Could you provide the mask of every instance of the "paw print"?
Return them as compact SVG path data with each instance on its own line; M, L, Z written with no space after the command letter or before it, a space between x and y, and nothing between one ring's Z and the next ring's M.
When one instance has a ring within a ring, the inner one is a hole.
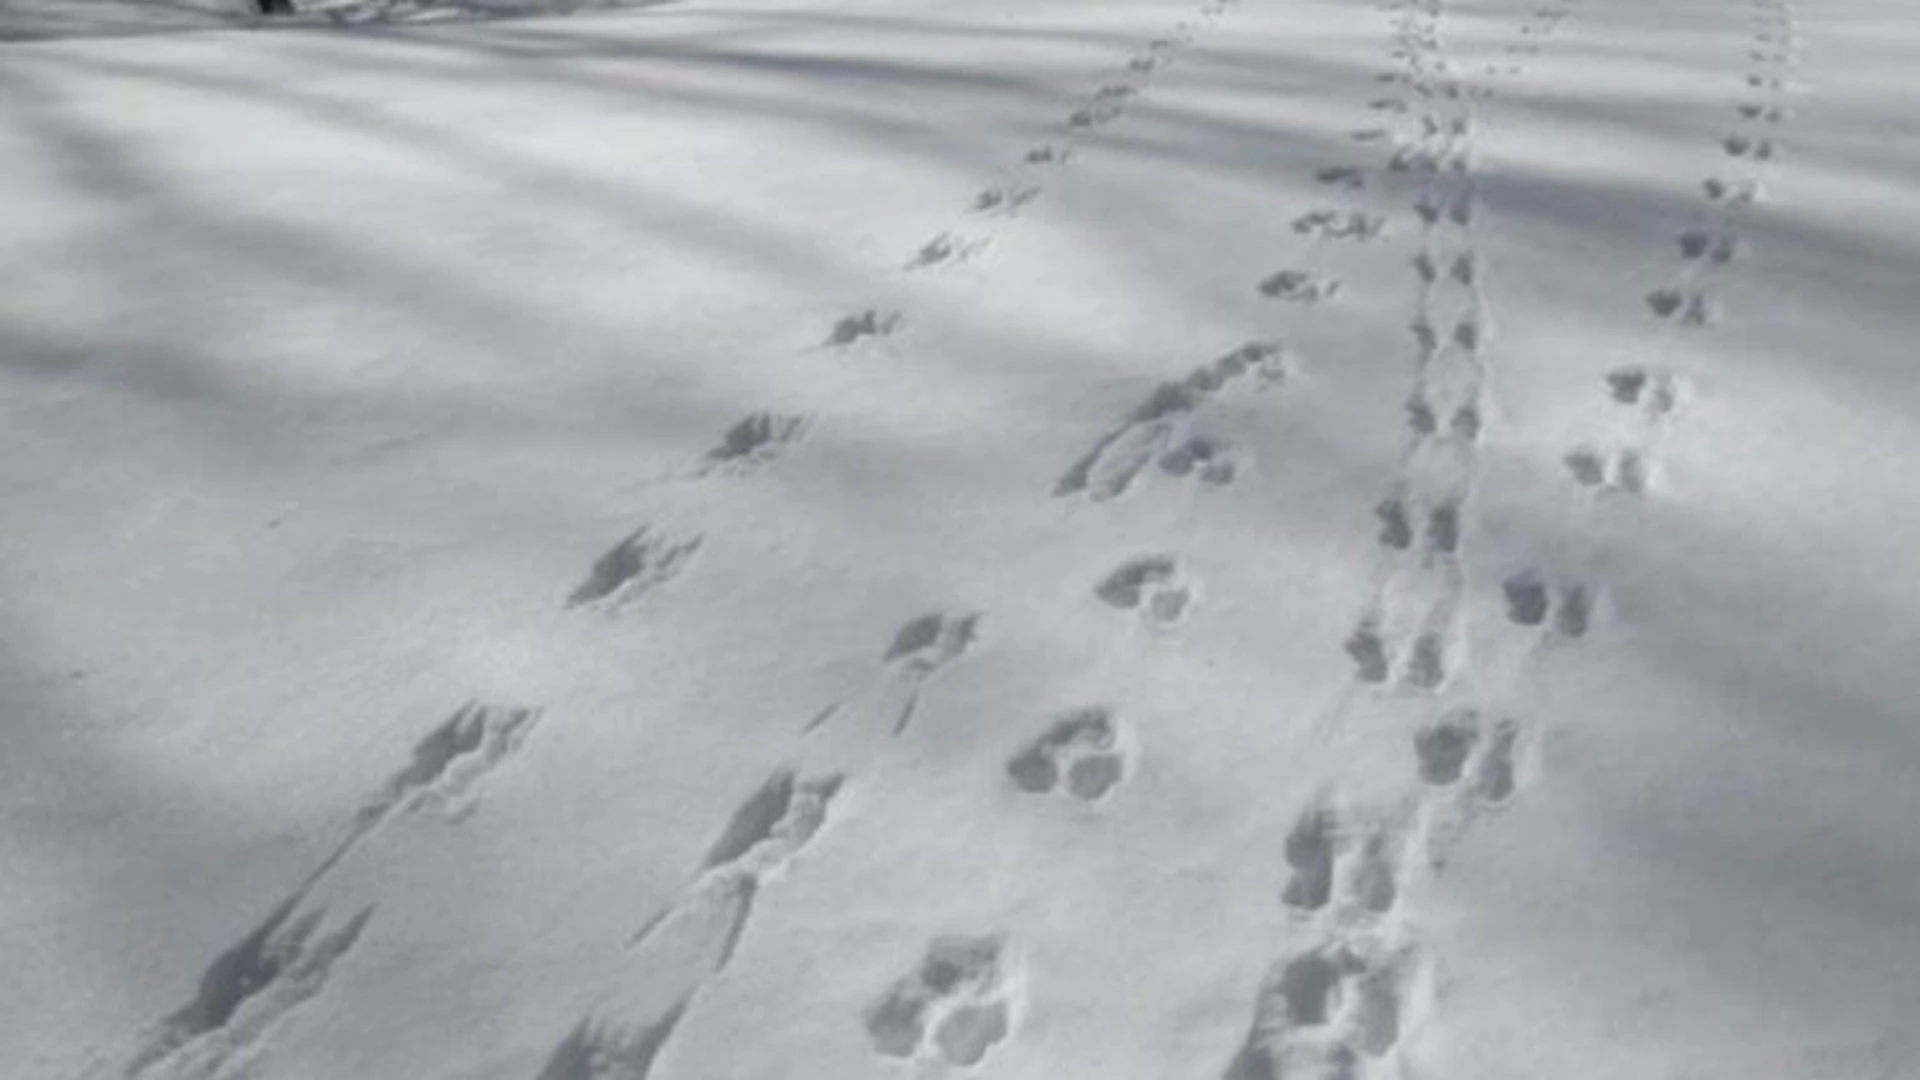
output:
M1095 596L1109 606L1124 610L1138 610L1149 623L1162 626L1174 624L1182 619L1192 604L1194 589L1171 556L1155 555L1130 560L1107 575L1094 589Z
M1091 707L1074 711L1055 721L1047 731L1009 760L1006 769L1017 789L1030 794L1051 794L1064 785L1066 795L1083 802L1096 802L1108 796L1125 777L1127 757L1108 709Z
M1008 1038L1014 1021L1014 994L1005 959L1005 946L1002 937L953 935L934 938L916 970L896 981L865 1013L865 1026L875 1051L883 1057L934 1062L965 1068L979 1064L992 1048Z

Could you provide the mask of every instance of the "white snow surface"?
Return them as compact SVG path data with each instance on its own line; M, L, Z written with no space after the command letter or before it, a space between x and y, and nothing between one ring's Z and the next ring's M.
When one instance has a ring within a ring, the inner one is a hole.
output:
M1920 1077L1920 518L1915 286L1920 280L1920 9L1894 0L691 0L554 17L192 30L216 4L5 4L0 66L0 1075L28 1080L832 1080L977 1076L1006 1080L1905 1080Z

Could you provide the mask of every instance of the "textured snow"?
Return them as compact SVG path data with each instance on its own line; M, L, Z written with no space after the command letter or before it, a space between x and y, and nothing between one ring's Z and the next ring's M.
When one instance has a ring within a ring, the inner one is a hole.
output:
M28 1080L845 1080L849 1077L1906 1080L1920 1077L1920 665L1914 282L1920 281L1920 13L1899 0L697 0L522 18L540 4L366 4L349 19L259 19L218 3L0 3L0 565L0 1075Z

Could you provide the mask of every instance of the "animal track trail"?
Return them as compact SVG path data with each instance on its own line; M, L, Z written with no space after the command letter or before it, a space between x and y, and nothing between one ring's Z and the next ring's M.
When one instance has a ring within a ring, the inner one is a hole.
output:
M1190 373L1182 381L1159 384L1148 398L1068 469L1053 487L1054 497L1084 496L1093 502L1102 502L1122 496L1155 464L1168 477L1194 479L1207 486L1221 487L1236 480L1242 466L1234 446L1191 430L1196 416L1210 400L1231 385L1252 377L1261 385L1279 384L1287 377L1287 360L1276 342L1253 341Z
M861 1020L876 1056L955 1068L977 1067L1016 1030L1019 982L1003 935L946 935L932 939L915 969L897 980L863 1012Z
M1034 795L1061 794L1079 802L1096 803L1110 797L1127 776L1131 754L1110 711L1102 707L1083 707L1053 720L1043 733L1010 756L1004 767L1016 791Z
M616 613L635 604L647 594L678 577L697 553L705 539L702 535L678 536L652 531L651 526L643 526L618 542L592 564L585 579L569 596L566 603L567 608L588 606L610 613Z

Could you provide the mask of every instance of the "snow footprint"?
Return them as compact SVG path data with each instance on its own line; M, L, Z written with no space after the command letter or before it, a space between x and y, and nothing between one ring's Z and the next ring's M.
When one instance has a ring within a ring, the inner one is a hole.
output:
M1335 298L1341 290L1340 282L1330 277L1305 271L1285 270L1273 274L1263 279L1256 287L1262 295L1272 298L1307 304L1314 304Z
M1422 783L1437 791L1458 792L1479 805L1491 807L1506 804L1519 791L1522 727L1516 719L1504 718L1489 725L1477 709L1457 708L1418 729L1412 741L1417 773Z
M1008 760L1005 769L1017 789L1029 794L1051 794L1064 787L1064 794L1083 802L1097 802L1109 796L1126 777L1130 753L1122 744L1121 734L1109 710L1099 707L1086 707L1067 714L1054 721L1047 730Z
M1551 584L1536 572L1528 570L1514 574L1503 580L1502 587L1509 621L1523 627L1549 626L1559 636L1571 639L1583 638L1589 627L1593 613L1593 598L1588 588L1580 583Z
M1155 555L1130 560L1113 570L1095 586L1094 595L1109 606L1124 610L1137 610L1152 625L1167 626L1181 621L1190 609L1197 589L1171 556Z
M610 612L629 606L648 592L672 580L682 572L701 546L704 536L677 537L651 531L643 526L617 543L593 563L585 580L569 595L566 607L592 606Z
M1007 963L1004 939L999 935L976 936L950 935L933 939L916 970L896 981L864 1014L863 1022L875 1052L883 1057L967 1068L980 1064L992 1049L1010 1036L1016 1019L1016 987Z
M824 342L827 347L848 348L866 339L889 336L898 330L903 321L900 313L873 309L868 309L842 317L837 321Z
M1366 914L1383 915L1393 909L1400 895L1401 869L1407 829L1401 816L1376 812L1357 814L1337 809L1329 800L1321 797L1304 809L1284 842L1283 851L1289 874L1281 895L1283 904L1299 913L1311 914L1329 910L1344 919Z
M720 443L706 454L702 473L721 472L738 475L753 472L778 459L795 443L803 439L811 426L811 418L803 415L756 412L744 418L727 430Z

